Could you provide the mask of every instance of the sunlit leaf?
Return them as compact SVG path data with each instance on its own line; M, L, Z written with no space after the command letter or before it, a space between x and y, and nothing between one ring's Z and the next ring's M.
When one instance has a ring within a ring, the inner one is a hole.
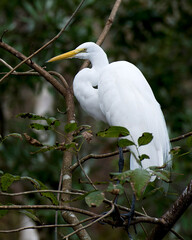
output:
M118 126L113 126L103 131L98 132L97 135L97 136L104 137L115 137L115 138L119 137L128 136L130 134L128 130L126 128Z
M152 140L153 138L152 134L147 132L144 132L141 137L138 138L138 145L140 146L149 144Z
M90 193L85 197L85 201L89 207L96 207L100 206L104 199L104 193L100 191L95 191Z

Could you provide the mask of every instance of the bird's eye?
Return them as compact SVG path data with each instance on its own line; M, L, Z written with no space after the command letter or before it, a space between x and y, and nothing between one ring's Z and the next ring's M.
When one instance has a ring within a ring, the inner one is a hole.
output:
M87 51L86 47L85 49L84 47L81 52L86 53Z

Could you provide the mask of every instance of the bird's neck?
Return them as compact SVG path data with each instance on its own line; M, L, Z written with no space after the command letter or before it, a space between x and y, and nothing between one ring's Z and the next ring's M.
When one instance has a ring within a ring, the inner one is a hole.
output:
M101 51L100 51L96 54L94 54L93 58L91 55L89 59L92 65L92 69L93 68L97 71L99 71L104 67L108 65L109 63L107 56L103 50Z

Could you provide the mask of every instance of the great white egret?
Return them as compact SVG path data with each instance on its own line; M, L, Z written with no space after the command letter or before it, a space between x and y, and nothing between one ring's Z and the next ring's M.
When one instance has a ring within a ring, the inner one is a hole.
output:
M92 68L85 68L77 73L74 79L73 85L74 93L82 108L90 115L96 119L102 120L112 126L122 126L126 128L130 131L131 137L128 135L128 139L137 143L138 138L145 132L152 133L153 139L149 144L142 146L137 149L134 145L129 147L131 152L130 163L130 169L133 170L140 167L136 159L140 155L145 154L149 156L149 159L144 159L141 163L143 168L146 169L151 166L162 166L165 164L170 162L170 144L165 120L159 104L155 98L151 88L140 70L134 65L126 61L120 61L109 63L107 56L101 47L92 42L86 42L77 47L75 50L59 55L50 59L48 62L51 62L68 58L89 59L92 65Z

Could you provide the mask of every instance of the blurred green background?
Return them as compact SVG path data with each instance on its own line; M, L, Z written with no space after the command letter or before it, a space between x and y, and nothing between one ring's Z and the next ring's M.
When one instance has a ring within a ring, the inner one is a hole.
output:
M160 104L164 113L171 138L192 131L192 60L191 56L192 50L192 2L188 0L145 0L125 0L121 5L114 23L102 47L106 52L110 61L126 60L132 62L142 71L152 88L156 97ZM55 36L67 21L80 1L74 0L21 1L17 0L0 0L0 36L5 30L9 30L2 39L7 43L27 56L39 48L50 39ZM66 108L64 100L50 85L45 84L45 80L39 77L19 76L9 76L0 86L0 132L3 137L12 132L27 132L34 136L50 143L54 143L55 139L59 141L59 137L51 132L44 135L28 129L29 122L15 117L18 113L31 112L37 113L41 98L42 90L46 88L51 107L46 109L47 115L53 116L65 122L65 115L59 113L57 109L64 112ZM0 170L16 175L30 176L40 180L52 189L57 189L62 161L62 153L54 151L45 154L29 155L35 149L24 142L17 139L10 138L0 146ZM70 50L87 41L96 41L103 28L115 1L108 0L104 1L87 0L71 24L58 40L34 57L34 61L44 67L47 60L56 55ZM158 193L138 203L138 211L142 204L149 215L159 217L168 208L190 181L192 169L192 155L185 139L174 144L172 146L181 146L180 156L173 158L173 181L170 185L169 194L165 197ZM108 173L117 171L117 157L106 161L105 170L101 161L91 161L84 166L92 179L100 181L108 179ZM70 85L73 78L78 71L82 63L80 60L68 60L51 64L46 64L47 70L55 70L64 75ZM93 239L127 239L127 234L122 230L96 224L88 230ZM94 137L93 142L82 147L80 157L93 153L102 153L116 150L115 143ZM192 239L192 231L190 224L192 220L191 209L188 210L173 228L187 240ZM95 121L85 113L75 101L77 122L81 124L91 124L94 133L107 127L103 123ZM0 219L1 229L18 227L17 222L18 215L10 212L11 216L5 216ZM0 57L13 67L20 61L4 50L0 48ZM42 221L48 223L54 223L54 212L39 211L38 214ZM13 200L20 203L41 203L41 199L33 196ZM11 191L19 191L32 189L28 183L16 183ZM78 184L78 178L83 178L79 170L76 170L74 178L74 188L83 189L89 187ZM53 235L53 230L40 230L41 240ZM19 234L10 234L6 235L0 234L0 239L19 239ZM138 226L138 234L135 239L144 239L142 228ZM0 63L0 72L8 71L7 67ZM173 234L169 234L165 239L177 239ZM17 70L22 71L30 70L24 65ZM146 228L149 233L153 225L146 224ZM11 199L0 199L0 202L11 201ZM78 206L86 207L83 201ZM122 204L128 204L121 199Z

